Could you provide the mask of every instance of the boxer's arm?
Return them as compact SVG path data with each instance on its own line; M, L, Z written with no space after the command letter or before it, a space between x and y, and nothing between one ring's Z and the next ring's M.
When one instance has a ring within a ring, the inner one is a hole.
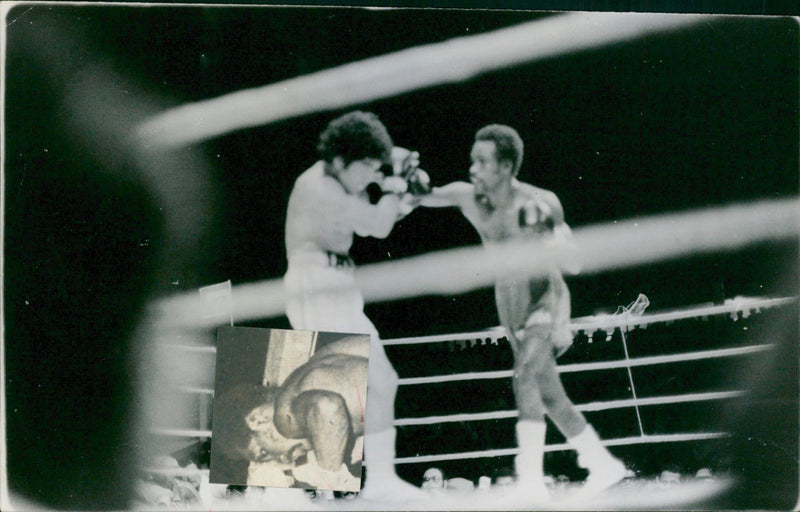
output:
M384 194L375 205L355 196L346 197L347 204L342 213L346 222L357 235L364 237L386 238L390 234L395 222L400 218L400 197L395 194Z
M578 274L582 267L582 259L575 243L571 228L565 221L563 208L558 198L553 192L546 196L545 202L550 206L553 226L553 235L550 243L557 245L566 250L567 254L561 261L561 270L570 274Z
M557 196L552 192L539 189L520 213L520 226L540 235L545 234L543 239L546 245L565 250L564 257L559 260L561 270L567 273L574 274L579 273L582 266L582 262L570 228L564 219L563 208Z
M423 196L419 196L419 205L427 207L454 207L452 206L462 207L474 194L474 187L471 183L463 182L454 182L447 185L432 188L431 192Z
M582 258L573 237L571 229L564 221L554 227L554 242L567 249L567 255L562 261L561 267L564 272L571 274L577 274L581 271L583 263Z

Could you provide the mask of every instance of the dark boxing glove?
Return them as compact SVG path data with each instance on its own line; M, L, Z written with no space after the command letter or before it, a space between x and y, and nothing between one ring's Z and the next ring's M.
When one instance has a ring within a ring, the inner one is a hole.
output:
M413 195L418 196L427 194L431 192L430 179L427 173L423 170L417 168L407 179L408 187L407 192Z
M531 228L534 232L553 232L555 222L552 213L551 207L546 203L532 199L520 208L519 213L519 224L521 228Z

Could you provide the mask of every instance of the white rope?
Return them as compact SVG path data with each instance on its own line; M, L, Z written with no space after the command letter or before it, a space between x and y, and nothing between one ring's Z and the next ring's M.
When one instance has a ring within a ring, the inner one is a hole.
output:
M602 440L602 444L606 446L624 446L638 444L677 442L708 440L722 438L730 435L726 433L681 433L677 434L649 435L638 437L632 437ZM518 448L508 448L500 449L432 455L419 455L412 457L395 458L394 464L422 463L452 460L459 460L479 458L489 458L518 455ZM573 450L572 446L566 443L545 445L545 452Z
M439 383L457 381L466 381L477 380L494 379L509 378L513 376L513 370L499 370L501 371L481 372L476 372L462 373L424 377L399 378L399 385L413 385Z
M747 315L750 310L757 311L786 305L797 301L797 297L784 297L780 298L739 298L722 305L696 305L680 309L647 314L634 318L622 316L591 316L574 318L569 325L572 332L603 330L609 331L619 327L647 326L653 324L688 319L743 312ZM472 341L481 342L487 339L494 343L506 337L506 330L500 326L481 331L380 340L386 346L423 344L454 341ZM166 343L159 346L171 350L216 354L215 346Z
M189 352L198 352L203 353L216 354L216 347L214 346L188 345L174 344L162 344L158 347L173 350Z
M178 389L183 392L187 393L191 393L209 395L214 395L215 391L210 388L197 387L187 386L180 386Z
M673 214L665 214L581 227L574 230L575 243L582 254L590 255L584 262L583 274L590 274L654 262L661 262L687 256L745 247L753 244L795 238L800 230L800 204L796 198L745 203ZM466 247L363 266L355 270L357 285L367 302L387 301L429 294L453 295L491 286L497 278L522 278L545 274L566 257L566 249L546 247L539 241L515 241L500 245L490 253L481 246ZM233 313L236 322L285 315L285 295L282 278L234 286L232 291ZM195 327L219 325L203 316L204 304L197 291L166 297L153 305L158 311L154 314L161 319L161 328L172 326Z
M203 468L190 469L184 468L176 468L152 466L139 466L139 470L148 474L161 474L175 476L190 476L203 475L208 476L210 471L209 469Z
M569 326L571 331L575 332L586 331L591 332L598 330L610 331L616 328L627 328L694 318L698 318L756 310L773 308L789 304L796 301L798 297L767 298L747 297L732 300L722 305L709 305L701 304L679 309L645 314L638 317L628 317L624 315L598 315L573 318ZM483 331L427 336L388 339L382 341L382 345L408 345L461 340L483 340L487 338L496 341L506 336L505 328L499 327L494 327Z
M518 417L518 410L507 410L505 411L494 411L479 413L469 413L413 418L401 418L394 421L394 426L424 425L470 421L477 421L503 419L513 418Z
M760 345L703 351L689 353L642 357L628 360L606 361L591 363L579 363L568 365L561 365L557 367L559 373L568 373L660 364L752 354L772 350L775 346L771 344ZM509 378L513 377L513 370L502 370L498 371L461 373L424 377L403 378L399 379L399 385L414 385L460 381L495 379ZM178 389L199 393L214 394L214 390L209 388L195 388L183 386Z
M654 397L626 399L582 404L576 404L576 408L581 411L597 411L639 406L647 406L729 399L744 396L747 391L725 391ZM513 418L518 416L518 411L514 410L507 411L494 411L479 413L470 413L414 418L403 418L395 420L394 426L423 425L469 421L480 421ZM190 430L155 428L152 433L185 437L210 437L211 432L206 430Z
M494 341L506 337L506 330L500 326L482 331L426 336L399 338L381 340L382 344L387 346L392 345L409 345L464 340L484 340L488 338Z
M561 373L618 368L629 366L642 366L696 360L711 358L717 358L750 354L772 350L775 345L769 344L702 351L688 353L641 357L625 361L624 360L616 361L589 363L582 363L570 365L559 366L557 370Z
M725 392L713 392L668 396L642 398L624 399L602 402L596 402L574 405L579 411L597 411L640 406L646 406L729 399L744 396L747 391L727 391ZM518 416L518 411L513 410L494 411L479 413L471 413L413 418L404 418L395 420L394 426L424 425L470 421L479 421L514 418Z
M462 82L483 73L559 55L637 39L647 35L682 29L712 19L708 16L597 12L563 14L490 32L407 49L272 84L267 86L234 92L220 97L180 106L164 112L148 120L137 128L135 135L143 149L167 149L181 147L234 131L278 121L309 113L318 113L342 108L441 84Z
M558 366L559 373L563 373L621 368L632 366L639 366L660 364L749 354L770 350L775 347L770 344L703 351L689 353L642 357L628 360L604 361L592 363L580 363ZM466 380L511 378L514 370L504 370L502 371L461 373L455 374L424 377L404 378L399 379L400 385L413 385L437 383Z
M212 437L212 430L188 429L162 428L163 427L153 427L148 431L153 434L165 436L197 438L208 438Z
M646 314L638 317L626 317L625 315L604 317L598 316L584 317L573 319L570 327L574 331L581 331L608 330L616 327L627 328L638 326L646 327L651 324L662 323L694 318L701 318L718 315L731 314L742 312L748 315L751 310L766 309L786 305L796 301L798 297L784 297L782 298L739 298L728 301L723 305L697 306L690 308Z

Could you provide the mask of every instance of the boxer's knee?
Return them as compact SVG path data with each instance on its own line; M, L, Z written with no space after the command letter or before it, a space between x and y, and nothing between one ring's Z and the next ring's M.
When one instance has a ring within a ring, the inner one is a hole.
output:
M399 377L388 358L382 346L373 344L371 348L369 359L368 378L368 387L371 393L378 393L382 395L394 395L399 384Z
M544 406L547 411L556 411L565 404L569 400L561 384L560 379L556 371L551 371L543 370L537 374L537 386L540 391L541 396Z
M545 371L552 356L551 352L539 350L529 350L525 353L521 354L516 358L514 369L514 377L521 382L524 382L529 385L537 385L540 375Z
M396 371L390 365L380 370L373 371L370 367L368 386L368 395L369 399L378 398L394 397L399 384L399 377Z

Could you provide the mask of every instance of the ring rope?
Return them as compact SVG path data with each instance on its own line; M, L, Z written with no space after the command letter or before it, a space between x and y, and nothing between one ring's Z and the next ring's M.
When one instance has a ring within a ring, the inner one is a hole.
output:
M183 468L148 466L140 466L138 470L151 474L161 474L175 476L189 476L189 477L197 475L209 476L210 469L206 468L189 469Z
M746 319L752 310L757 311L786 305L796 301L798 297L765 298L748 297L729 300L723 305L697 305L675 310L651 313L636 317L624 315L590 316L573 318L569 326L572 332L603 330L609 331L615 328L632 327L636 326L644 328L651 324L672 322L678 320L727 314L736 315L741 312ZM438 342L484 339L498 340L506 336L504 328L494 327L481 331L380 340L384 346L422 344ZM160 346L168 349L191 352L216 353L216 347L207 345L192 345L169 343L160 344Z
M151 427L149 430L150 433L158 435L179 437L198 438L212 438L212 430L194 429L180 429L161 427Z
M558 55L638 39L647 35L683 29L710 20L706 15L670 15L596 12L562 14L476 35L459 37L442 42L418 46L259 87L237 91L214 98L182 105L163 112L147 120L136 128L134 135L142 148L149 151L182 147L234 131L275 122L310 113L324 112L393 96L436 85L463 82L481 74Z
M215 346L201 345L189 345L181 344L165 343L158 345L162 348L173 350L189 352L195 352L216 354L217 350Z
M724 391L722 392L712 392L630 399L622 399L610 401L596 402L574 405L578 410L591 412L637 406L647 406L680 403L730 399L744 396L748 391ZM469 421L477 421L514 418L518 416L518 411L514 410L496 411L478 413L470 413L412 418L401 418L394 421L395 426L423 425ZM154 428L150 430L155 434L191 437L211 437L211 431L205 430L158 428Z
M596 328L610 328L628 326L633 319L638 325L731 313L734 320L738 318L738 312L743 311L745 319L752 308L758 312L763 308L774 307L790 303L797 298L763 299L746 299L738 298L722 306L696 307L675 311L651 314L636 318L619 318L625 315L605 317L599 323L590 316L573 320L572 327L591 325ZM740 355L771 350L773 345L762 345L629 359L616 361L608 361L558 366L559 373L626 367L646 365ZM597 411L618 408L645 406L687 402L730 399L744 396L747 391L725 391L672 396L626 399L575 405L580 411ZM418 425L511 418L518 417L518 412L513 410L429 417L395 419L394 426ZM461 374L405 379L400 379L399 384L406 385L463 380L512 377L514 371L498 371ZM513 455L517 449L508 449L413 457L395 460L396 463L420 463L433 461ZM606 440L605 445L677 441L718 437L726 434L677 434L666 436L650 436L641 431L640 437ZM152 434L193 438L212 438L211 430L162 428L150 428ZM498 334L503 331L495 329L490 332L470 333L445 336L425 337L426 342L462 339L471 339L475 335ZM216 353L216 347L170 344L165 346L174 350L185 350L206 353ZM183 385L181 391L214 395L213 389ZM570 449L569 445L548 445L545 450L550 451Z
M606 361L591 363L580 363L558 366L557 369L559 373L565 373L622 368L629 366L642 366L703 359L743 355L771 350L775 346L771 344L759 345L676 354L643 357L626 360ZM413 385L448 382L453 381L481 379L496 379L513 377L513 370L504 370L502 371L461 373L426 377L404 378L399 379L400 385Z
M631 437L600 440L604 446L625 446L635 444L643 444L690 441L716 439L727 437L728 433L717 432L715 433L690 433L647 435L640 437ZM420 463L481 458L489 458L518 455L518 448L508 448L506 449L498 449L466 452L431 455L419 455L412 457L404 457L394 459L395 464ZM566 443L545 445L544 450L546 452L574 450L574 447Z
M797 198L736 204L677 213L656 215L585 226L574 230L575 245L582 254L592 254L584 263L583 274L589 274L678 258L746 247L758 243L798 238L800 205ZM367 303L401 299L429 294L452 295L492 286L498 277L514 277L518 279L545 274L566 257L568 250L546 246L536 241L499 243L495 251L489 252L481 245L465 247L361 266L355 272L356 283ZM232 286L232 313L236 322L274 317L285 314L285 293L282 278ZM170 295L154 303L154 316L159 317L159 328L221 326L220 315L207 317L202 314L205 304L200 294L195 291Z
M579 317L572 319L569 327L572 332L603 330L608 331L617 328L628 328L636 326L644 328L651 324L662 323L667 323L678 320L728 314L732 314L741 312L748 316L750 311L771 308L786 305L797 300L797 297L766 298L748 297L729 300L724 304L711 306L703 304L675 310L651 313L647 313L638 317L633 317L626 315L612 315ZM382 345L408 345L460 340L467 340L485 338L499 339L505 336L505 331L501 326L481 331L464 333L390 339L382 340Z
M773 345L742 347L690 353L646 357L613 361L606 361L558 366L558 372L563 373L598 370L685 361L710 357L723 357L748 354L771 349ZM738 299L723 306L704 307L695 307L668 312L648 314L636 319L643 323L650 324L703 316L764 309L789 304L797 299L793 297L772 299ZM504 330L496 328L489 331L409 338L382 340L383 345L406 345L449 341L482 339L489 335L493 341L504 336ZM488 372L476 372L424 377L400 379L400 385L414 385L428 383L476 379L491 379L508 378L513 376L512 369ZM592 317L575 318L572 324L572 331L579 331L578 326L590 324L595 328L613 328L628 324L626 320L610 315L601 322L592 321ZM217 347L174 344L163 344L162 347L171 350L215 354ZM214 395L214 390L211 388L180 386L181 391Z
M637 406L645 406L717 400L722 400L741 397L747 394L747 391L726 391L722 392L713 392L631 399L623 399L610 401L581 404L574 404L578 410L591 412ZM518 417L518 410L507 410L478 413L471 413L413 418L404 418L395 420L394 425L399 426L422 425L470 421L478 421L513 418Z
M201 387L187 386L178 386L178 390L186 393L203 394L210 395L214 395L215 393L214 389Z
M742 312L745 319L754 310L766 309L786 305L796 301L798 297L766 298L750 298L741 297L727 300L725 304L708 306L698 306L694 308L682 309L647 314L637 317L628 317L624 315L604 317L583 317L574 319L570 327L574 330L594 330L606 327L629 327L638 326L644 328L651 324L660 323L665 323L697 317L705 317L731 313L734 320L738 318L732 314Z

